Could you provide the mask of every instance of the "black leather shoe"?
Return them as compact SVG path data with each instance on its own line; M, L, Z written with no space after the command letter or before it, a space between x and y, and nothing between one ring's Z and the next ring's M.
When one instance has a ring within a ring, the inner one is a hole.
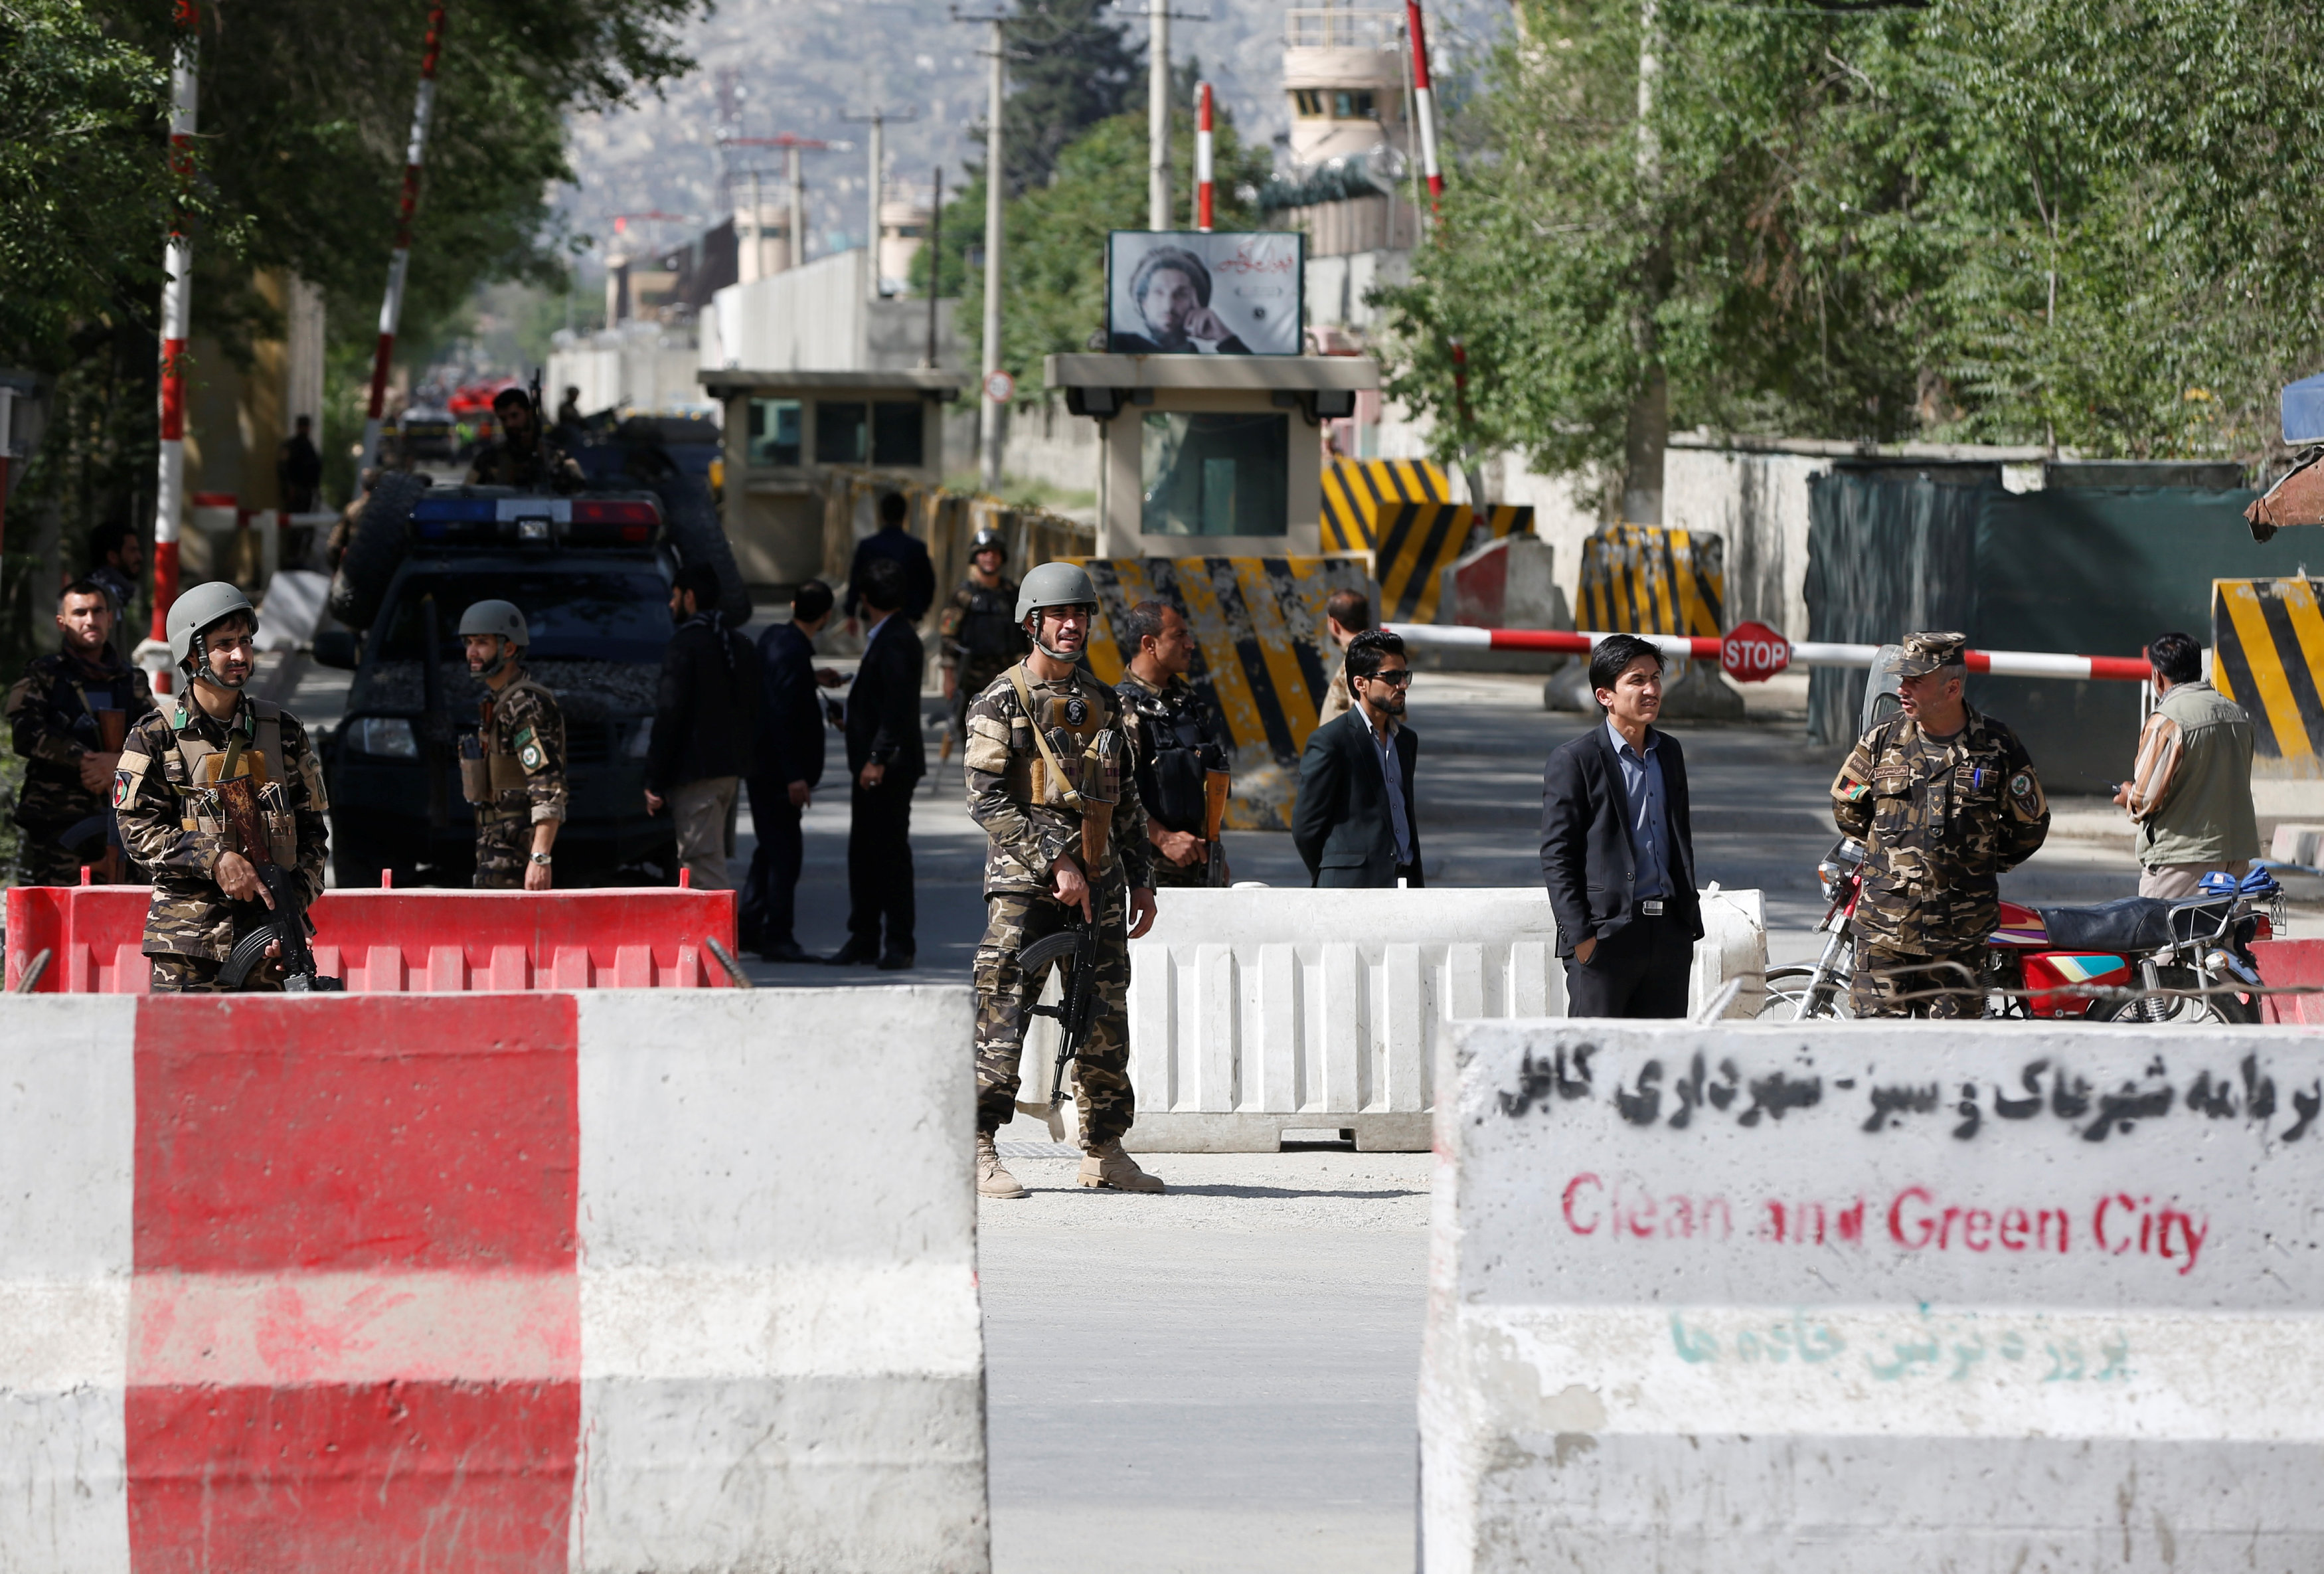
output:
M759 948L759 955L767 962L795 964L816 960L795 941L780 941Z
M914 951L899 951L891 949L881 955L877 964L879 970L908 970L915 966L916 955Z
M836 952L825 959L831 966L849 966L870 965L877 961L880 953L874 945L852 938Z

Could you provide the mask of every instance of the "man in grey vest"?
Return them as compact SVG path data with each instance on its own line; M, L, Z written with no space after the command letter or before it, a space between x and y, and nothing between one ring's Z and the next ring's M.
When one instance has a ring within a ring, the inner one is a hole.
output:
M2120 784L2114 797L2137 824L2135 852L2142 868L2140 895L2169 900L2193 896L2204 874L2221 870L2241 878L2261 850L2250 786L2255 735L2245 711L2202 679L2202 647L2187 634L2172 632L2158 635L2147 647L2158 703L2144 726L2132 779Z

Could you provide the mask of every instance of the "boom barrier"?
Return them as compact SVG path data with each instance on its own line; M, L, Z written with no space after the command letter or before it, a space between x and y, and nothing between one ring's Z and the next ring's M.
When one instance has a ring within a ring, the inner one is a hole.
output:
M1738 681L1762 681L1793 666L1872 667L1883 647L1867 644L1792 642L1759 625L1745 624L1720 636L1639 634L1668 655L1714 662ZM1383 625L1412 648L1523 651L1586 655L1613 633L1493 628L1394 623ZM1969 671L2007 676L2143 681L2151 675L2146 659L2029 652L1969 651L1964 654Z

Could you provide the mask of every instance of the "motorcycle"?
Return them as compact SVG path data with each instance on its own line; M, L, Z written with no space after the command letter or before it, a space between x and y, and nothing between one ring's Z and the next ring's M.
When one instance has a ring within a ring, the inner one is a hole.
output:
M2094 905L2034 908L2003 900L2000 926L1987 940L1977 986L1986 995L1986 1017L2075 1020L2136 1023L2256 1023L2261 978L2252 948L2282 923L2283 890L2264 866L2240 879L2219 871L2205 875L2196 896L2173 902L2137 896ZM1815 965L1770 969L1761 1021L1794 1021L1845 1016L1857 939L1855 915L1864 892L1865 844L1844 837L1818 866L1818 875L1830 905L1816 931L1829 936Z

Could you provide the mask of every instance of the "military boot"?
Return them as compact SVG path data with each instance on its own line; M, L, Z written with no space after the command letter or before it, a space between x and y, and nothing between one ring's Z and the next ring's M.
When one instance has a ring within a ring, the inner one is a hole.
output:
M1141 1170L1116 1138L1102 1143L1085 1156L1076 1177L1080 1187L1093 1189L1110 1187L1129 1191L1157 1193L1166 1190L1163 1180Z
M1028 1195L1028 1191L1004 1166L998 1153L994 1135L981 1132L976 1136L976 1159L977 1190L980 1196L1004 1199L1023 1199Z

